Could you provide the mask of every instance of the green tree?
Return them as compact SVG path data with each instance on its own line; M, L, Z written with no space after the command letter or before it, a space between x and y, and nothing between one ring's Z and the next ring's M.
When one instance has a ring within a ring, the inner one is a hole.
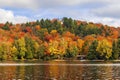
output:
M40 22L40 26L43 28L45 28L45 23L44 19L41 19Z
M51 28L50 26L49 29L50 31L55 30L57 30L61 35L63 33L64 29L60 21L56 20L51 24Z
M37 52L37 58L39 59L43 59L45 54L45 46L42 44L38 47Z
M66 57L70 58L75 57L78 55L78 48L75 46L70 46L72 47L68 48L66 53L65 56Z
M25 39L25 45L26 43L25 47L27 51L25 55L26 58L28 59L32 59L33 58L34 50L35 52L34 45L34 41L30 38L26 36Z
M38 19L36 22L36 25L39 25L40 23L40 21Z
M98 41L96 40L94 40L90 46L89 49L87 56L87 59L93 60L94 59L98 59L98 51L97 53L96 49L98 45Z
M12 26L14 24L7 22L6 22L4 26L1 28L5 30L10 30L9 26Z
M40 21L40 26L43 28L47 28L48 32L50 32L52 28L53 22L52 24L51 20L47 19L46 20L42 19Z
M37 31L36 30L36 34L41 40L45 40L44 39L45 32L48 32L47 28L43 28L41 29Z
M3 58L4 49L3 48L1 44L0 47L0 60L4 59Z
M78 26L77 27L77 22L71 18L64 17L62 20L63 21L63 25L67 28L66 29L73 33L75 33L75 31Z
M120 54L120 39L116 40L114 40L112 46L112 59L118 59Z

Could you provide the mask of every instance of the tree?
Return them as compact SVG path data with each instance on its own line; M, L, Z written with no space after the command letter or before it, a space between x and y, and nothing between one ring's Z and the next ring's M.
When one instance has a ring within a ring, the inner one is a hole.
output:
M25 56L25 54L27 51L25 46L26 46L24 37L23 37L19 39L18 38L17 42L19 53L20 60L21 58L23 60Z
M74 57L78 55L78 50L77 46L72 46L66 50L68 51L66 52L65 57L70 58Z
M90 46L89 49L87 56L87 59L93 60L94 59L98 59L98 51L97 53L96 49L98 45L98 41L96 40L94 40Z
M44 22L44 28L47 28L48 30L49 33L51 31L50 27L52 26L52 22L48 19L47 18Z
M0 45L0 59L3 60L7 60L7 59L9 55L8 53L9 53L8 47L10 46L8 45L4 42Z
M78 39L77 42L77 46L79 51L79 55L82 51L83 45L84 45L84 41L82 39Z
M1 28L5 30L10 30L8 26L6 26L6 25Z
M0 60L4 60L3 59L4 50L1 44L0 46Z
M39 25L40 23L40 21L38 19L36 22L36 25Z
M96 39L91 35L88 35L84 37L84 41L86 41L90 44Z
M49 48L48 49L51 55L58 54L59 54L58 51L59 51L58 48L59 44L58 41L51 41L49 44Z
M43 28L41 29L36 31L36 35L42 40L44 40L45 34L45 33L49 31L45 28Z
M99 55L102 57L104 58L102 59L109 59L112 55L112 47L109 42L105 39L103 40L98 42L98 45L96 51L98 51Z
M18 56L18 51L16 47L14 45L11 49L11 55L13 59L13 60L17 60L18 59L17 54Z
M87 55L88 53L89 47L90 45L88 41L85 41L82 48L82 52L80 52L84 55Z
M53 24L51 30L55 30L53 29L57 30L61 35L63 33L64 29L60 21L56 20L53 22Z
M36 41L34 41L30 38L26 36L25 39L25 45L26 43L25 47L27 51L25 55L27 59L32 59L33 57L34 51L35 53L34 42Z
M63 21L63 25L67 28L66 29L73 33L75 33L75 28L77 28L77 22L71 18L64 17L62 20Z
M61 56L65 55L66 53L66 49L68 48L68 44L67 40L64 39L66 38L61 38L60 40L58 49Z
M68 42L68 48L67 46L65 57L71 58L76 56L80 53L78 53L79 51L77 46L77 42L76 41L72 41L72 40Z
M39 59L44 59L45 51L45 47L42 43L41 45L35 44L36 48L35 46L36 50L36 56L37 54L36 58ZM38 46L39 46L39 47L38 48Z
M6 22L4 26L1 28L5 30L10 30L9 26L11 25L13 25L8 22Z
M120 39L116 40L114 40L112 46L112 59L119 59L120 53Z

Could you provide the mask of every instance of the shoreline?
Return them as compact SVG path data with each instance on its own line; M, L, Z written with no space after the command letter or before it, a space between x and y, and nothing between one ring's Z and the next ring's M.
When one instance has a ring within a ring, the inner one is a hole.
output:
M83 60L71 59L60 59L48 60L40 60L36 59L32 60L28 59L30 60L24 59L26 60L4 60L0 61L1 62L7 62L11 61L9 62L14 61L12 62L17 61L37 61L44 62L49 61L47 62L52 61L78 61L85 62L89 61L94 62L101 62L112 61L116 61L114 62L119 61L120 61L120 60Z
M88 61L97 62L102 61L100 62L112 61L120 61L120 60L47 60L50 61Z

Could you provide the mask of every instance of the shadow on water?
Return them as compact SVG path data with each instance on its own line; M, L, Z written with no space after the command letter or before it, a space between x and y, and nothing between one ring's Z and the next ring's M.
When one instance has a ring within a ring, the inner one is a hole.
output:
M14 62L10 61L12 62L1 62L0 65L0 80L97 80L95 79L103 80L108 79L106 80L116 79L120 80L120 66L119 62L105 61L107 62L97 61L65 61L42 61L44 62L36 61L20 61Z

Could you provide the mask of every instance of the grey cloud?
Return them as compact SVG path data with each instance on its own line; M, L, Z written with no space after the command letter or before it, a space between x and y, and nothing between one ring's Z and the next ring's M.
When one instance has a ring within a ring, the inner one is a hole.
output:
M0 7L7 7L5 6L9 7L13 7L28 8L33 9L46 8L50 8L59 7L63 6L68 7L78 6L85 5L87 6L92 3L105 3L109 1L107 0L73 0L75 1L67 0L0 0Z
M106 17L119 18L120 18L120 5L115 4L111 4L111 5L99 8L92 10L91 13L92 11L94 15L95 14L97 16Z
M5 8L3 7L7 7L11 8L9 7L21 8L34 9L40 7L36 4L38 3L34 1L36 0L0 0L0 7Z

